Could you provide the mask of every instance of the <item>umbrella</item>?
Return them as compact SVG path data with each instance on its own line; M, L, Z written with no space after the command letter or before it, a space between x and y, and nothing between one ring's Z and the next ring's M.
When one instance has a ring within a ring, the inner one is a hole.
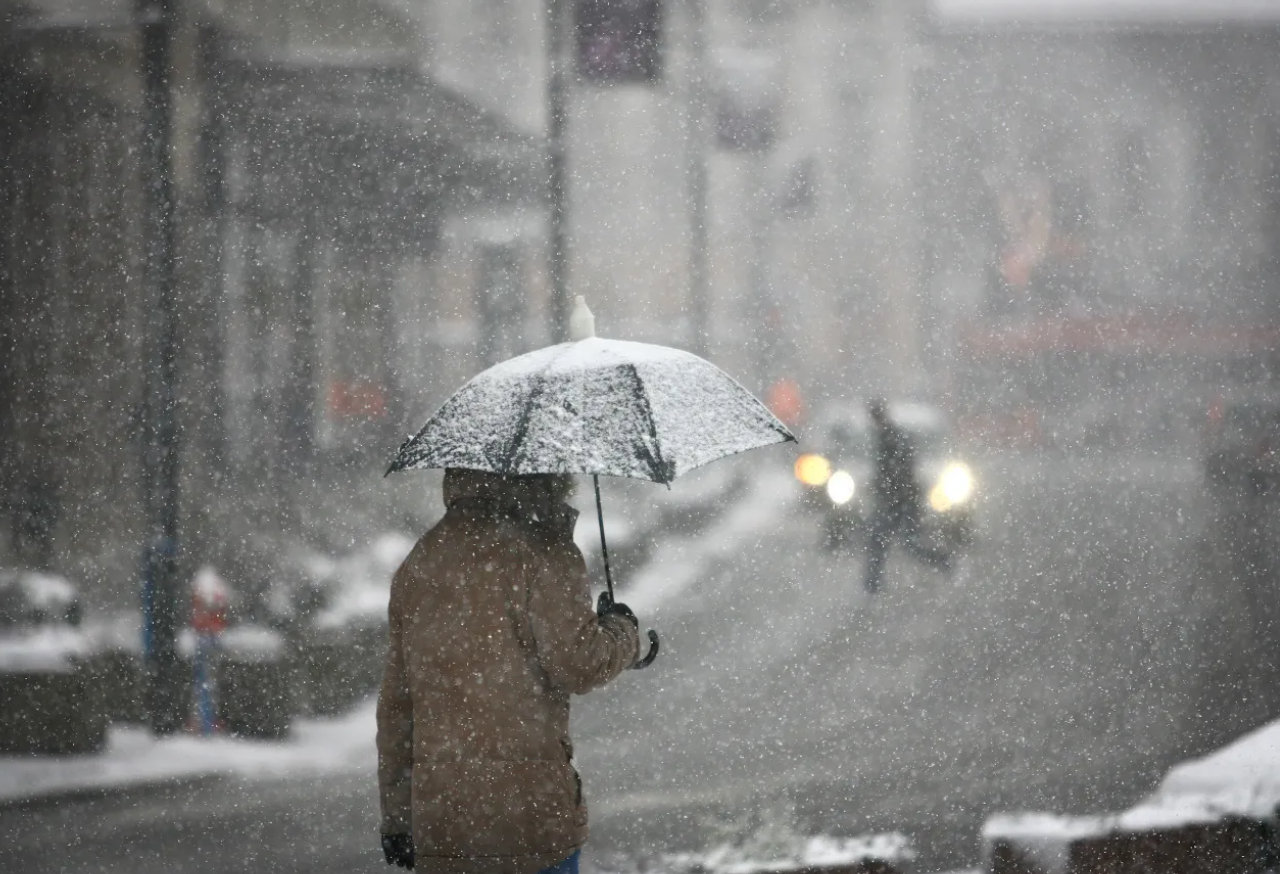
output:
M590 313L580 296L570 324L573 341L540 349L502 362L477 375L442 406L417 434L402 444L388 471L459 467L509 475L550 473L589 474L593 477L609 597L613 596L599 485L599 475L642 479L669 485L675 478L714 459L797 438L750 393L716 366L689 352L669 347L595 337ZM657 637L651 630L651 656L656 655Z

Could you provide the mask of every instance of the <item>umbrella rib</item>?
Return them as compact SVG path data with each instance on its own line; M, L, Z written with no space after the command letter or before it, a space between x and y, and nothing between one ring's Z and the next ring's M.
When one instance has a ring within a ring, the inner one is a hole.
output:
M407 439L402 443L384 476L388 476L393 472L410 469L428 453L420 444L432 423L436 418L447 414L456 403L459 396L466 390L465 386L445 401L437 411L419 430L416 434Z
M506 474L514 474L519 453L528 434L530 420L532 413L545 389L546 379L545 374L539 374L534 385L529 394L528 401L522 410L505 459Z
M528 402L521 412L512 440L506 453L506 473L510 474L514 473L518 455L528 434L530 417L544 391L547 380L547 373L559 358L571 348L571 344L564 344L564 348L555 354L536 375L534 386L530 391Z
M663 459L651 403L635 364L628 362L624 368L629 375L633 383L635 392L642 405L642 414L648 423L650 436L652 440L652 451L650 458L654 474L658 477L658 481L668 486L674 478L672 468L674 467Z

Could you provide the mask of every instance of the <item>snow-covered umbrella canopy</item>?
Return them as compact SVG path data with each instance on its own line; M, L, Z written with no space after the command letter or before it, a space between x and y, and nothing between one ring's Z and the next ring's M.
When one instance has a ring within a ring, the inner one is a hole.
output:
M713 364L689 352L662 346L592 337L548 347L505 361L479 374L443 405L417 435L402 445L389 469L462 468L505 474L563 473L619 476L667 483L702 464L747 450L797 438L744 388Z

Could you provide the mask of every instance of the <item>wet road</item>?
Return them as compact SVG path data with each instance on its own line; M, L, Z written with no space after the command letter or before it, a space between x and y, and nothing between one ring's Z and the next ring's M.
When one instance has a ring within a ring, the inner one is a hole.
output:
M801 831L905 830L922 848L924 872L975 861L977 827L988 812L1015 808L1104 809L1126 804L1147 792L1167 765L1244 727L1236 672L1248 653L1233 652L1230 598L1203 559L1204 500L1195 466L1179 461L1017 465L983 470L982 542L951 579L894 555L883 594L870 601L860 590L858 557L823 553L814 519L799 510L786 476L763 480L760 493L699 538L668 545L669 563L637 576L631 596L643 621L661 629L665 648L658 664L580 702L575 716L578 757L594 815L589 867L625 867L660 850L696 847L717 836L783 820ZM0 813L0 872L385 871L375 850L376 804L369 774L306 781L226 783L163 794L74 802ZM1212 713L1205 712L1206 690L1217 693Z
M595 793L595 844L638 854L673 832L679 844L764 810L763 818L791 817L798 829L852 832L905 829L936 867L973 862L978 825L989 811L1014 808L1108 810L1145 794L1168 764L1211 740L1200 735L1198 678L1219 655L1202 653L1199 643L1219 615L1211 587L1201 584L1199 550L1203 511L1198 472L1191 464L1138 462L1117 467L1040 465L986 471L982 542L952 579L919 567L895 553L885 591L872 601L861 592L858 558L823 554L812 520L791 511L733 558L717 562L694 588L658 612L670 644L664 670L632 677L584 712L579 756Z

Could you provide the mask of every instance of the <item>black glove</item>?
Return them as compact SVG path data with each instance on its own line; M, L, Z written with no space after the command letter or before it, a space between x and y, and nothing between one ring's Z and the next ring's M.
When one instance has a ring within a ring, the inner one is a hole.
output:
M414 847L412 835L408 834L398 834L388 835L384 834L380 837L385 860L388 865L394 865L410 870L414 869Z
M600 592L597 607L597 615L601 618L610 614L617 614L625 617L638 629L638 619L634 613L625 603L615 602L608 591Z

